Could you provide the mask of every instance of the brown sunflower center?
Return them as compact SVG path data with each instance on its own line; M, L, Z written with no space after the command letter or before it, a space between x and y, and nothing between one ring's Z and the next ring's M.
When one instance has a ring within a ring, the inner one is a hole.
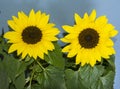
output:
M22 33L22 38L25 43L30 44L35 44L41 40L42 34L41 30L35 26L30 26L26 28L25 28Z
M80 33L78 37L79 43L82 47L90 49L88 48L94 48L96 45L97 47L97 45L99 41L99 35L96 30L95 30L91 28L86 28L88 29L85 29Z

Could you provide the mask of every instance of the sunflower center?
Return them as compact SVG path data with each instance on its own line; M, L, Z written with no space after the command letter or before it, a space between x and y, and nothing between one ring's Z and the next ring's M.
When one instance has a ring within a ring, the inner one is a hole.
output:
M82 47L87 48L94 48L96 45L97 47L97 45L99 41L99 35L96 30L95 30L91 28L86 28L88 29L85 29L80 33L78 37L79 43Z
M42 34L41 30L35 26L30 26L26 28L25 28L22 33L22 38L25 43L30 44L35 44L41 40Z

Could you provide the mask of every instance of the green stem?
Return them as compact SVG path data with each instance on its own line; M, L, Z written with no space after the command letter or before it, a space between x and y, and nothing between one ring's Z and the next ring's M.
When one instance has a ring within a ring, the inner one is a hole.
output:
M32 76L31 74L30 81L30 89L31 89L32 82L34 75L35 72L33 68Z
M44 72L45 69L37 59L36 61L37 63Z

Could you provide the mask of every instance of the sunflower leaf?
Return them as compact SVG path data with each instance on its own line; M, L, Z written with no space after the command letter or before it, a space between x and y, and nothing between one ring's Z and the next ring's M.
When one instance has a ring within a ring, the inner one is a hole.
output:
M25 76L24 72L26 68L25 63L23 63L16 59L13 59L15 58L9 55L5 55L5 56L2 62L3 62L3 64L7 73L7 76L9 79L10 88L13 89L13 87L16 89L23 89L23 88L25 84ZM1 87L0 89L2 89Z
M38 74L38 77L37 75L36 79L38 82L40 86L40 89L66 89L65 86L64 76L64 72L60 70L59 69L52 66L49 66L46 68L45 69L42 73Z
M25 84L25 74L23 73L21 74L16 78L14 82L16 89L23 89Z
M4 62L5 67L9 77L10 77L10 79L14 81L16 76L17 70L19 66L19 64L18 60L17 60L10 56L6 55L3 62Z
M80 80L80 78L79 71L74 71L70 69L67 69L65 72L66 85L67 89L86 89L88 88L84 87Z
M45 60L52 65L55 65L53 66L57 67L61 69L64 69L65 63L65 61L62 55L61 49L59 45L56 43L54 43L55 49L53 51L49 51L48 55L45 55Z
M96 81L97 83L97 81L100 77L100 75L101 77L104 71L104 67L102 66L96 66L92 67L89 65L87 65L83 67L80 67L79 71L81 71L79 73L81 78L81 82L85 85L83 86L86 86L86 88L88 88L92 86L92 84L93 86ZM87 86L86 85L87 83ZM96 89L97 89L97 88L96 87Z
M65 71L66 77L66 84L68 89L98 89L96 88L92 88L94 84L95 83L96 83L98 78L101 76L104 71L103 67L101 66L93 67L93 69L90 65L86 65L82 67L80 67L78 71L74 71L70 69L68 69ZM101 69L101 71L99 70L97 69ZM87 87L86 85L87 83Z
M4 38L2 37L4 36L0 36L0 52L3 52L4 49L4 52L7 52L8 48L10 44L8 44L6 43Z
M37 84L33 84L32 87L32 89L42 89L41 86L42 85Z
M112 70L115 72L115 62L114 64L115 60L115 56L114 55L110 56L110 58L111 59L107 60Z
M101 83L102 81L103 89L113 89L114 78L115 74L113 71L110 71L109 73L104 76L100 78Z
M71 69L67 69L65 72L66 83L67 89L113 89L114 78L115 74L115 70L112 69L115 69L110 67L114 67L114 62L112 63L112 60L108 60L111 61L111 64L110 62L106 62L108 63L107 66L103 66L102 64L98 65L96 65L93 67L89 66L91 65L86 65L82 67L81 67L76 71L75 71ZM112 55L111 57L114 59L114 58ZM113 66L110 65L113 64Z
M9 83L8 77L7 73L3 64L3 62L0 62L0 89L8 89Z

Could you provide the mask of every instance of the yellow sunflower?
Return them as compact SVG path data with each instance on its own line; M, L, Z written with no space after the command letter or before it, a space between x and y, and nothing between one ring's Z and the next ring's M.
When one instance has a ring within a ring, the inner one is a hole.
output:
M75 15L75 23L77 23L73 26L64 25L63 28L68 34L65 37L61 39L64 43L65 42L70 44L66 46L62 49L62 52L68 52L67 56L70 57L76 56L76 64L77 64L81 63L81 67L82 66L86 64L91 64L89 65L94 66L96 63L96 61L101 61L101 58L109 59L109 56L116 53L113 47L114 44L112 40L111 41L111 37L113 37L118 33L117 30L115 30L113 25L109 23L108 22L108 18L107 20L106 16L101 16L98 18L96 18L96 12L94 9L89 16L87 15L89 14L85 13L83 18L81 18L76 12Z
M55 26L56 25L52 23L48 23L49 19L49 15L44 14L46 13L41 13L41 11L37 11L36 14L33 9L30 12L29 16L28 16L23 12L18 12L18 18L14 16L12 16L13 20L8 20L8 25L14 30L12 31L6 32L4 35L5 38L7 38L9 43L13 43L12 44L9 49L8 52L10 53L14 51L17 51L17 55L23 54L22 55L23 60L26 56L27 55L36 59L38 55L42 60L44 57L44 53L47 54L48 54L48 50L52 51L54 48L54 44L53 46L52 41L56 41L58 39L55 37L59 32L59 30L53 26Z

